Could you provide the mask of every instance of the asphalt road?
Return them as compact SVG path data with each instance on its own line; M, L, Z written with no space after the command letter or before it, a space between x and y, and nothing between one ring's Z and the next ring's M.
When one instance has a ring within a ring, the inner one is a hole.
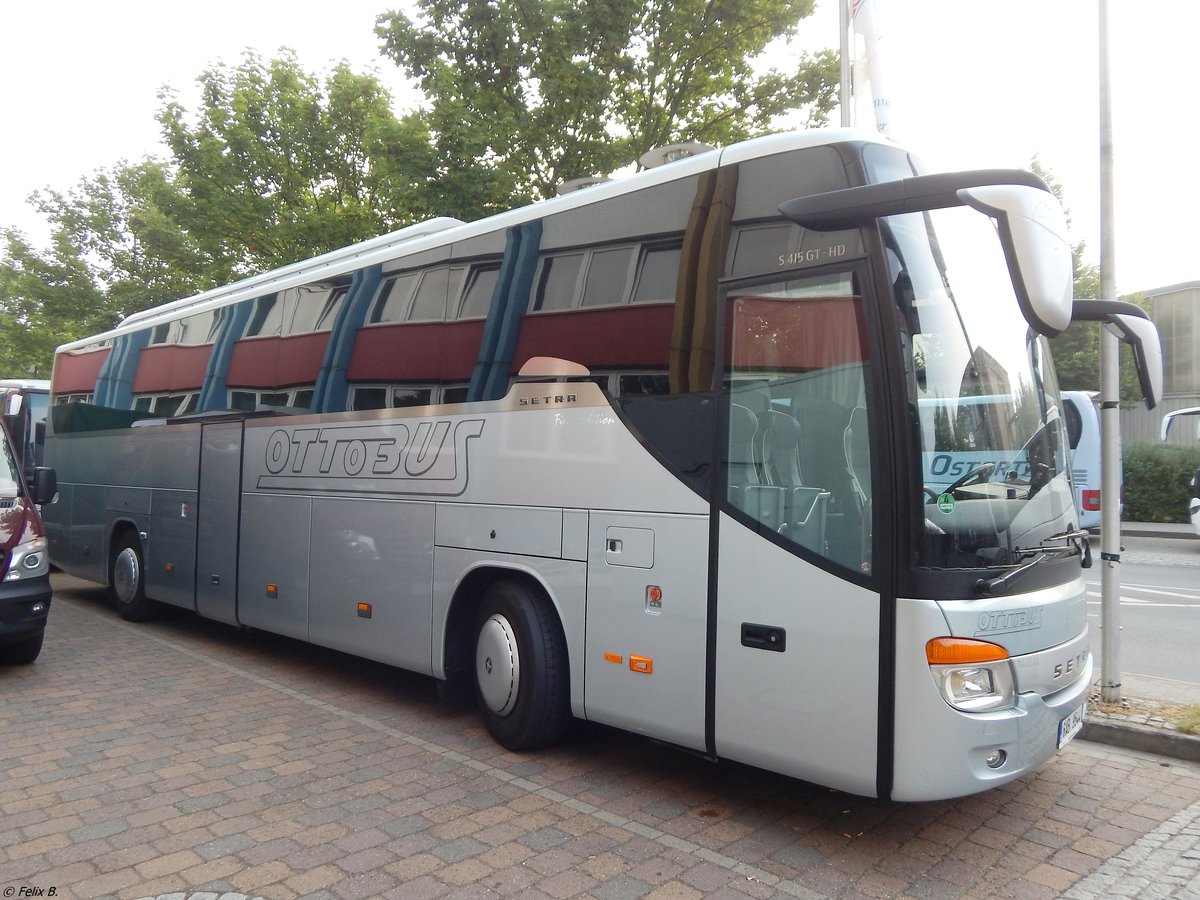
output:
M1171 538L1125 537L1118 571L1120 586L1120 668L1122 672L1200 684L1200 571L1200 540ZM1100 543L1097 538L1092 545L1096 565L1084 575L1088 586L1089 622L1096 629L1092 645L1099 667L1101 644L1101 592L1102 564L1099 557Z

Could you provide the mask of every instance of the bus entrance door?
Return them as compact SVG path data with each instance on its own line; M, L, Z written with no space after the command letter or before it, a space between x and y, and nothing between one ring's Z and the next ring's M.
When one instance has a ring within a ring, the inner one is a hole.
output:
M237 624L236 604L243 424L238 421L202 425L201 455L198 494L196 561L196 607L201 615L231 624Z

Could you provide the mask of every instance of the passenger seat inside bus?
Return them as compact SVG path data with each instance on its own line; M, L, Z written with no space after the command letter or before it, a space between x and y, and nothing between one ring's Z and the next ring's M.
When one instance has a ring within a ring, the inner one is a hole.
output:
M827 502L825 532L826 555L839 563L857 568L861 560L861 535L862 505L852 482L846 449L845 436L852 411L836 402L817 397L797 396L792 400L792 410L799 427L799 465L806 484L822 488L830 494Z
M783 515L782 492L777 488L771 488L764 483L761 433L759 417L747 407L735 402L730 405L730 413L727 470L729 503L771 528L776 529L781 525Z
M825 513L830 494L823 487L806 485L800 463L800 446L801 426L790 414L771 409L767 415L768 425L764 441L764 470L769 484L781 490L784 509L784 523L780 530L794 541L821 554L825 554Z

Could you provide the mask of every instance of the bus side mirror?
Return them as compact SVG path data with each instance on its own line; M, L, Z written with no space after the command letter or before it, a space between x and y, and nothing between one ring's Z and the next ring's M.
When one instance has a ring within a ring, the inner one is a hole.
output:
M56 472L52 467L38 467L34 469L32 492L32 499L35 504L42 505L52 502L58 491Z
M1152 409L1162 400L1163 386L1163 368L1160 336L1154 324L1148 319L1116 314L1107 325L1122 340L1130 345L1134 356L1135 365L1144 401L1148 409Z
M1050 192L1022 184L998 184L966 188L958 192L962 202L995 219L1019 304L1027 320L1039 333L1052 337L1061 334L1072 321L1073 263L1065 216L1059 202Z
M1104 300L1079 300L1074 303L1072 319L1076 321L1098 321L1131 347L1143 399L1148 409L1152 409L1161 401L1163 388L1163 374L1161 340L1157 329L1144 310L1134 304L1122 301Z

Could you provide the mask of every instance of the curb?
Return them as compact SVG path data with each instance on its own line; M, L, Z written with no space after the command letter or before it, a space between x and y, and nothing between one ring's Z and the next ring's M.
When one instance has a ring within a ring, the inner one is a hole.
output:
M1135 750L1192 762L1200 762L1200 736L1127 724L1116 725L1111 723L1085 720L1079 737L1087 741Z
M1123 525L1121 533L1123 537L1133 537L1162 538L1176 540L1197 540L1198 536L1190 530L1170 530L1156 529L1152 527L1141 527L1134 525Z

